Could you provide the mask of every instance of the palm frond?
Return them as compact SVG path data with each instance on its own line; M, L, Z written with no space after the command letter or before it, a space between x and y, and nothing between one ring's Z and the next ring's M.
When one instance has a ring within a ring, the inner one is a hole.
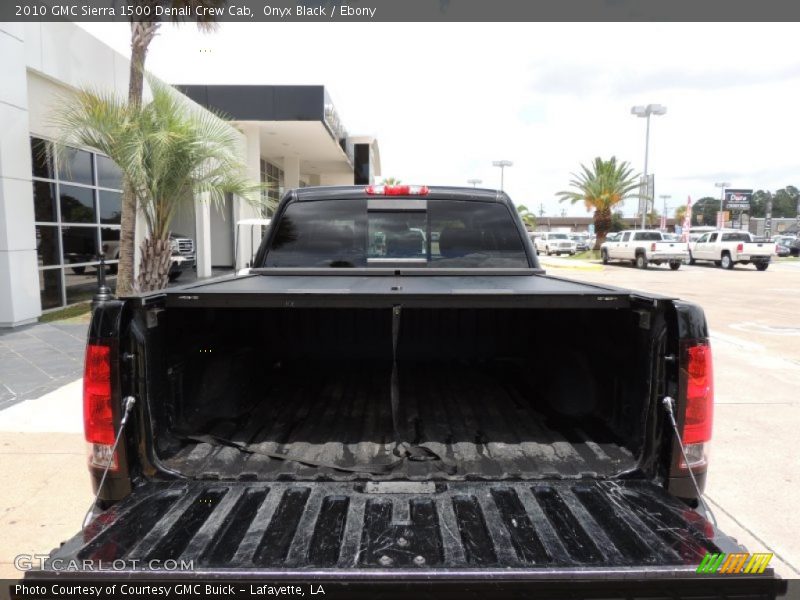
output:
M94 148L107 155L121 168L126 183L134 194L152 237L167 239L171 221L179 206L198 197L219 205L232 193L255 205L261 204L260 191L262 186L249 180L240 157L240 142L236 131L219 116L197 108L181 98L172 88L153 78L147 78L153 98L139 107L110 94L93 90L82 90L57 113L54 120L62 133L58 146L63 152L66 146L86 146Z

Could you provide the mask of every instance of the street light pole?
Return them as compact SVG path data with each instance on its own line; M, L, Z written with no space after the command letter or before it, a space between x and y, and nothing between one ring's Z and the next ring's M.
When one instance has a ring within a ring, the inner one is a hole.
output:
M649 203L647 195L649 185L648 172L649 146L650 120L650 115L662 115L666 114L666 107L659 104L650 104L646 106L633 106L630 113L642 118L646 118L646 138L645 149L644 166L643 185L640 189L640 199L641 221L642 229L645 229L645 223L647 208Z
M714 185L721 189L720 196L720 207L718 221L718 229L722 229L724 224L723 220L724 202L724 191L727 186L732 185L728 182L718 182Z
M473 185L473 187L477 187L477 185L482 183L482 181L481 179L473 178L472 179L468 179L467 182L468 183Z
M501 168L501 183L500 190L503 191L504 189L504 168L513 166L513 162L508 160L501 160L497 161L493 161L493 166Z

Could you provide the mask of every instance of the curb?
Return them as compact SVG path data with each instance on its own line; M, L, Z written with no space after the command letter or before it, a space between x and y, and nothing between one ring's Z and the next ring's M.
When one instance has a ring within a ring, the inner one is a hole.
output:
M541 266L547 269L553 268L554 269L583 270L581 271L603 271L603 266L599 264L576 264L576 265L557 263L550 263L540 262Z

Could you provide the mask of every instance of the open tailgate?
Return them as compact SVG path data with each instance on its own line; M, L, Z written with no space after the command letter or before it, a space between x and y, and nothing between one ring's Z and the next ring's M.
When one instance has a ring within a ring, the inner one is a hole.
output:
M461 591L501 593L507 591L589 587L605 598L633 590L638 595L693 592L710 597L733 591L740 597L774 598L782 583L768 567L762 574L697 574L697 568L707 553L734 552L738 549L710 523L650 482L634 480L556 480L519 482L211 482L207 481L151 482L136 489L127 499L110 509L51 555L48 569L28 573L28 579L119 577L121 564L127 579L153 580L203 578L343 582L375 592L375 586L419 586L423 598L428 589ZM191 571L166 569L169 560L192 567ZM93 560L91 573L79 566Z

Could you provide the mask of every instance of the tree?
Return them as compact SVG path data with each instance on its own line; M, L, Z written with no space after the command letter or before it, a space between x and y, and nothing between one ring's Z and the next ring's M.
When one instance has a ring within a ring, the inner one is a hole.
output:
M56 114L55 121L62 133L57 147L76 146L90 146L105 154L119 166L136 205L143 215L148 227L148 234L141 247L140 273L136 283L137 291L149 291L166 287L171 256L169 236L172 219L181 203L194 201L195 195L204 195L219 206L228 194L238 195L255 204L260 203L260 185L250 183L245 176L246 169L238 157L238 138L234 129L216 115L192 108L170 87L150 79L149 84L153 94L152 101L143 105L124 101L112 95L83 89Z
M720 198L708 197L699 198L697 202L693 203L692 210L692 219L691 224L696 225L715 226L720 206Z
M522 220L526 227L531 230L535 229L537 222L536 216L524 205L517 205L517 210Z
M134 257L135 231L137 207L135 192L123 181L123 189L119 260L117 279L117 295L129 295L134 290ZM146 57L150 45L161 26L161 21L134 20L130 21L131 29L131 57L129 71L129 84L128 101L133 106L141 106L142 100ZM188 9L192 15L207 15L196 19L197 25L203 32L215 29L214 11L208 10L196 11L197 8L212 8L225 6L226 0L169 0L165 2L173 9ZM156 5L163 7L165 3L163 0L137 0L134 7L141 7L145 14L155 14ZM173 10L171 14L182 14L177 10ZM181 18L173 17L173 22L178 22Z
M620 211L614 211L612 215L611 221L610 232L617 232L622 231L629 228L628 223L624 219L624 214Z
M599 249L611 227L612 221L612 209L628 198L636 196L639 190L638 174L634 173L628 162L618 163L616 157L612 156L609 160L605 161L598 156L593 162L591 168L581 164L581 172L577 174L573 173L570 185L573 189L557 193L561 202L568 201L574 204L582 201L589 211L594 210L593 217L596 235L595 250Z
M398 185L402 183L401 180L398 179L394 177L386 177L388 178L383 178L382 183L382 185L390 186L394 186Z
M685 217L687 209L687 205L679 205L675 210L674 215L676 222L677 226L683 226L683 221Z

